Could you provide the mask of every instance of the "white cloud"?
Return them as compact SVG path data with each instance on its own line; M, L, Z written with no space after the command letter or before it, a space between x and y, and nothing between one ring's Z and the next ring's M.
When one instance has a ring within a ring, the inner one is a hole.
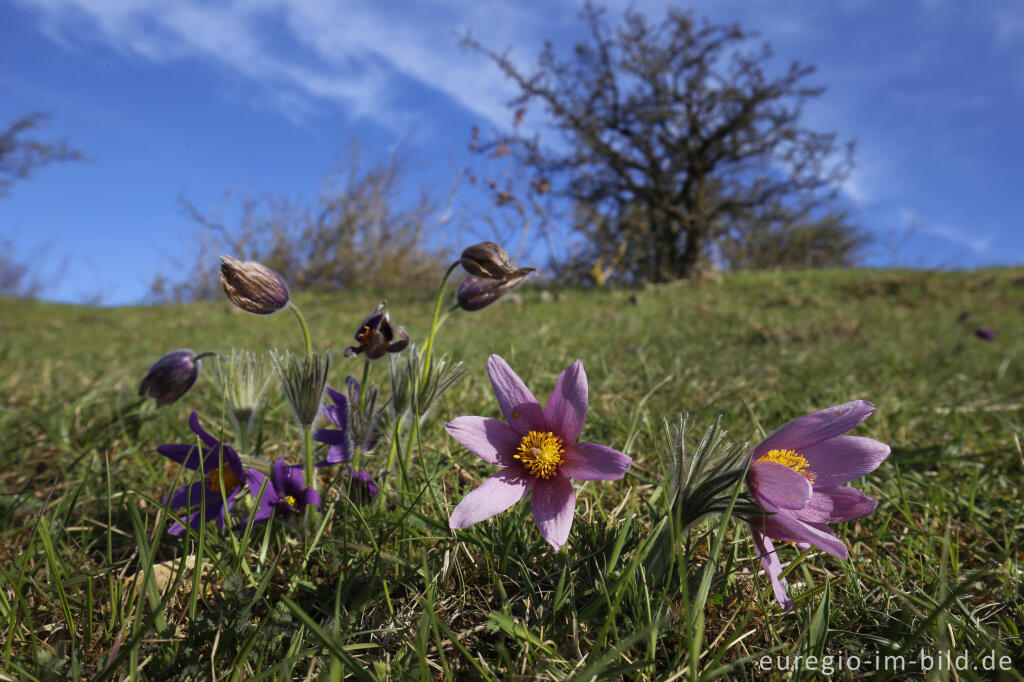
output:
M531 61L540 49L543 35L559 29L552 18L562 15L573 19L571 8L530 9L514 3L498 5L438 0L429 3L392 5L367 1L339 3L332 0L265 0L211 4L191 0L161 5L140 0L20 0L37 13L43 33L66 47L86 39L98 40L123 53L159 62L190 58L210 60L257 83L278 90L271 99L282 104L284 113L294 119L311 109L301 98L338 103L354 116L365 116L399 128L409 123L392 103L400 93L401 76L412 79L447 95L489 123L507 126L510 116L504 104L515 91L496 67L482 56L464 51L457 43L457 34L468 32L499 51L513 44L520 48L516 56Z

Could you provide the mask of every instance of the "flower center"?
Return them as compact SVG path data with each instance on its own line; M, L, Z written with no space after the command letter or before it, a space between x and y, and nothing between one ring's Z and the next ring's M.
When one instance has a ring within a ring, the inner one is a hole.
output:
M221 468L212 470L204 475L205 481L205 486L209 491L220 494L224 492L233 490L240 482L234 472L226 462ZM225 487L221 487L221 478Z
M293 508L298 508L298 504L297 500L294 496L290 495L285 495L283 499L286 504Z
M529 431L522 439L514 458L519 459L530 473L541 479L547 479L553 476L561 463L564 450L563 442L559 437L550 432Z
M765 461L777 463L787 467L804 477L810 482L813 483L815 479L814 473L808 470L809 463L805 458L794 450L788 449L772 449L756 461L760 462Z

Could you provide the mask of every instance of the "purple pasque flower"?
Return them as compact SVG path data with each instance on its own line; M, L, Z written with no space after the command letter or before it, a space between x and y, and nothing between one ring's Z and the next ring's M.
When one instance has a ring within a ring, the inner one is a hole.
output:
M445 425L449 434L480 458L502 468L463 498L450 517L450 528L464 529L507 509L530 493L535 523L544 539L557 550L566 542L572 524L575 506L575 493L569 478L584 480L606 480L621 479L632 463L628 456L607 446L576 441L582 429L588 407L588 385L582 362L577 360L560 374L551 397L543 409L520 378L500 356L491 355L487 363L487 370L500 408L506 421L478 416L462 416Z
M158 407L172 404L184 395L195 383L199 374L199 359L191 349L178 349L166 353L151 366L139 386L138 395L154 398Z
M353 456L351 439L349 435L349 403L347 398L342 394L327 386L326 392L335 405L323 404L320 411L326 419L338 429L317 429L313 435L313 440L330 445L326 459L316 463L318 467L336 464L350 460Z
M993 329L983 327L976 329L974 333L976 337L986 341L992 341L996 339L998 335Z
M278 458L272 465L270 483L264 490L258 508L253 517L253 523L265 522L275 510L278 515L298 514L306 505L314 504L318 510L321 506L321 497L314 488L306 486L302 466L287 465L284 458Z
M354 357L363 352L371 360L378 359L388 353L401 352L409 343L409 338L403 327L394 328L386 311L386 302L381 302L376 309L365 317L354 336L358 345L347 347L344 352L345 357ZM399 338L395 340L396 333Z
M754 449L747 475L747 485L755 501L765 510L771 512L750 523L753 539L763 567L772 582L774 593L785 611L794 606L786 591L787 583L780 576L782 567L771 540L796 543L801 550L813 546L842 559L848 558L847 547L827 524L860 519L875 509L877 501L855 488L841 485L875 470L891 452L889 446L871 438L843 435L863 421L874 411L874 405L868 401L857 400L828 408L799 418L784 425Z
M258 493L265 476L254 469L244 470L238 455L232 447L222 443L203 429L200 424L197 412L193 410L189 419L190 430L197 435L204 446L181 444L164 444L157 447L159 453L189 468L203 473L203 479L181 487L165 497L164 504L173 509L199 504L204 510L206 519L216 518L219 527L223 529L227 513L247 486L254 495ZM202 509L188 514L189 527L198 528L202 517ZM184 526L176 521L169 530L170 535L180 535L184 530Z

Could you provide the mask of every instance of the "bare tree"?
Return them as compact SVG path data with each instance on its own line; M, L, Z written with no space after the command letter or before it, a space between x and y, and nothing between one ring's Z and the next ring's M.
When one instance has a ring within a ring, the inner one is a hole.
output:
M47 118L48 114L37 112L20 118L7 125L6 129L0 132L0 197L7 196L11 187L16 181L29 178L38 168L51 162L79 160L83 158L82 153L64 141L46 142L28 136L33 129L38 129Z
M628 255L620 264L634 280L663 281L689 276L701 262L714 240L750 220L763 224L806 221L836 196L836 185L851 171L853 143L839 144L836 134L811 131L800 125L802 104L824 90L804 84L814 68L795 62L776 77L765 72L773 53L768 45L749 50L751 35L735 25L715 25L673 8L660 24L652 24L639 12L627 11L620 26L609 28L602 10L588 3L583 11L590 39L575 45L571 58L561 59L549 41L532 73L519 70L504 53L497 53L466 35L464 44L491 59L517 87L520 93L508 104L519 120L525 107L542 105L554 145L537 133L529 137L516 129L477 146L483 154L505 149L534 174L536 185L570 200L577 216L577 228L590 239L594 257L612 261L626 242Z
M32 131L39 128L48 117L45 113L36 112L19 118L8 124L0 133L0 198L9 196L11 187L16 181L29 178L38 168L52 162L80 160L84 155L64 141L46 142L30 137ZM9 238L0 243L0 295L24 298L35 298L46 288L32 257L25 263L14 255L15 245Z
M256 260L280 272L294 289L332 292L344 288L382 288L433 284L443 267L443 256L424 245L425 234L442 223L440 206L425 193L409 199L404 182L409 159L402 149L375 163L366 164L355 145L345 155L345 167L324 182L314 203L268 194L241 198L241 217L235 226L224 225L223 216L232 203L231 192L226 193L218 217L209 217L183 197L182 205L197 228L187 262L175 269L186 274L172 279L161 273L151 282L150 291L153 300L190 300L216 297L220 290L216 274L218 257L225 253L246 260Z

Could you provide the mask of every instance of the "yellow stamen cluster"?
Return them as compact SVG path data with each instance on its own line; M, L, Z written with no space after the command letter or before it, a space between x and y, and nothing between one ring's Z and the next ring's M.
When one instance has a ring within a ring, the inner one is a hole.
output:
M205 486L209 491L220 494L224 492L233 490L240 482L234 472L229 465L225 463L220 469L215 469L205 474ZM221 477L223 477L223 482L224 488L221 487Z
M294 496L290 495L286 495L283 499L290 507L297 508L298 504L297 500Z
M550 432L529 431L523 438L514 457L520 460L529 472L538 478L545 479L552 477L563 460L564 448L562 440L557 436Z
M804 477L813 484L815 478L813 472L808 470L809 464L805 458L794 450L788 449L772 449L756 461L760 462L765 461L777 463L787 467Z

